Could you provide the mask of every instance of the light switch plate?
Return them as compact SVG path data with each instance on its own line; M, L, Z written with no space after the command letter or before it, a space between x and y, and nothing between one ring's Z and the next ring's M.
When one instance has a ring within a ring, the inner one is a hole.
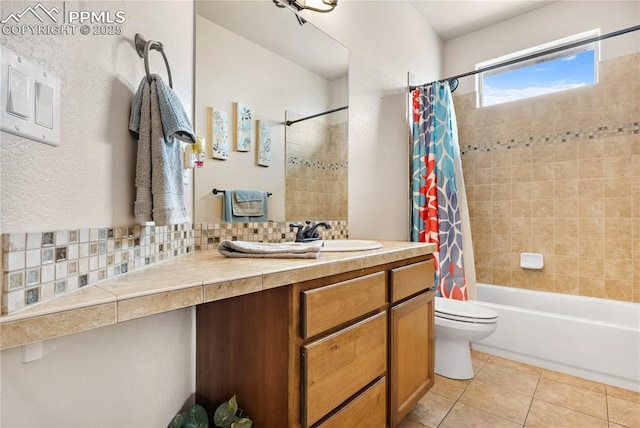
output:
M19 55L4 46L0 45L1 51L0 119L0 130L19 136L55 146L60 145L60 79L52 73ZM10 94L10 87L13 87L14 94ZM22 86L28 84L27 89Z

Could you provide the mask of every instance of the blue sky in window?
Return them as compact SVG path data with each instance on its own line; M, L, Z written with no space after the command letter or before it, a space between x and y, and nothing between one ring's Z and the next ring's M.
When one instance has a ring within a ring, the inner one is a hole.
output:
M594 62L594 51L591 50L552 60L489 76L483 76L483 105L488 106L531 97L595 83Z

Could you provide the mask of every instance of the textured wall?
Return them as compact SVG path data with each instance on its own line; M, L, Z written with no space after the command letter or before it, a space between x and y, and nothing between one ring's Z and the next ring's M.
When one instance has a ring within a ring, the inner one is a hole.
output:
M190 1L146 2L109 1L104 2L65 2L66 9L126 11L123 35L0 36L0 43L57 75L61 78L61 143L57 148L3 133L0 147L2 216L2 232L18 232L68 229L83 227L123 226L135 223L132 213L134 195L135 139L128 129L131 100L144 73L144 65L133 47L133 36L139 32L149 39L155 39L164 43L173 76L174 87L187 111L192 112L193 6ZM31 1L2 1L0 12L3 17L11 11L21 12ZM152 52L149 69L166 78L166 71L160 53ZM62 9L61 2L50 2ZM189 195L187 206L191 206Z
M187 110L191 112L193 55L193 4L189 1L136 1L78 2L66 1L66 9L125 11L127 19L121 36L0 36L0 43L60 76L61 82L62 133L60 146L56 148L2 133L0 151L2 232L27 232L130 225L135 223L132 214L135 140L127 129L131 99L144 73L143 63L132 46L135 32L164 43L174 80L174 87ZM165 426L194 392L193 335L193 310L184 310L44 342L44 358L23 365L20 348L1 351L0 425L4 427L65 426ZM20 11L33 2L1 2L1 17L14 10ZM166 76L161 57L156 51L151 58L150 70ZM61 8L63 2L50 2Z
M640 302L640 125L640 54L631 54L600 63L600 81L595 85L480 109L475 108L475 92L454 97L460 135L460 142L472 224L477 276L479 282L579 295ZM528 271L519 267L520 252L543 253L546 267L540 271Z

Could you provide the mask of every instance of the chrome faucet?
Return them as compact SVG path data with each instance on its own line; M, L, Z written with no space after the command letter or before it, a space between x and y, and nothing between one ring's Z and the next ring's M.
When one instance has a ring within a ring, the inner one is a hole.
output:
M310 220L306 220L306 226L299 224L290 224L290 227L297 227L297 230L295 242L305 242L312 241L320 239L320 232L318 231L318 227L323 227L327 230L333 229L329 223L323 221L312 225Z

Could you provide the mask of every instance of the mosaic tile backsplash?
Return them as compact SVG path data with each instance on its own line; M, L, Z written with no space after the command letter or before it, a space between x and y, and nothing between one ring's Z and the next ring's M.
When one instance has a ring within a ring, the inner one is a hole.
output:
M1 268L3 277L2 304L2 314L10 314L31 305L47 301L95 283L197 250L216 249L222 240L241 240L259 242L285 242L295 240L295 229L283 222L261 223L202 223L161 226L134 226L107 228L98 228L26 233L6 233L1 235L2 253ZM333 229L322 232L322 239L348 239L348 221L330 221Z
M7 314L39 302L47 301L59 296L105 279L109 279L134 270L193 251L193 230L191 224L160 226L139 226L81 229L26 233L7 233L2 235L3 249L3 284L2 313Z
M194 241L196 250L207 250L217 248L219 243L224 240L236 240L258 242L291 242L295 240L296 232L296 228L290 227L288 222L267 222L263 223L194 223ZM348 239L348 221L344 220L331 220L326 222L332 225L332 229L328 230L320 229L321 233L321 239L329 240L334 239Z

